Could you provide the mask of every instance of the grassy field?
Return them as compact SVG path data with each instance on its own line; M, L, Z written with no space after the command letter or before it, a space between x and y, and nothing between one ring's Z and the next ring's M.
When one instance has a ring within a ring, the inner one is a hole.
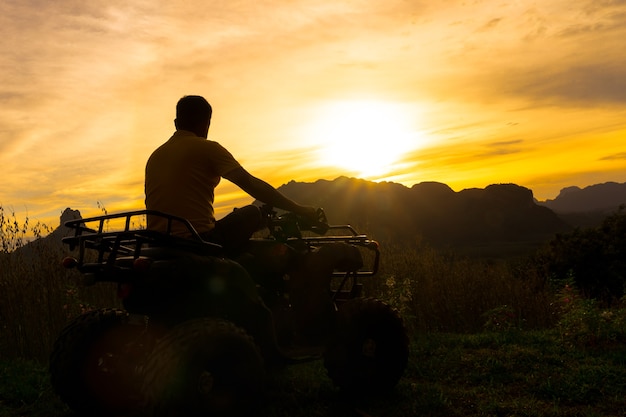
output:
M400 310L410 335L412 346L408 369L394 392L364 399L345 399L331 384L320 362L290 367L269 376L267 400L257 415L270 417L327 416L626 416L626 298L608 308L583 297L567 282L549 282L537 274L537 265L529 265L527 260L470 259L451 252L441 252L417 243L409 248L383 242L380 274L365 283L365 295L381 298ZM67 253L67 248L39 239L24 249L25 236L29 228L3 212L0 205L0 392L0 417L74 417L52 393L47 372L47 361L53 342L68 319L91 309L118 306L114 288L103 284L85 288L77 272L64 270L59 262Z
M403 379L393 392L365 399L350 399L344 397L331 385L320 362L293 366L270 375L266 402L258 411L259 416L275 417L386 416L406 417L413 416L553 416L626 416L626 345L613 343L592 347L574 346L564 341L559 333L554 331L505 331L468 335L433 333L414 336L409 366ZM70 417L74 416L54 396L49 385L45 366L34 361L0 362L0 417Z

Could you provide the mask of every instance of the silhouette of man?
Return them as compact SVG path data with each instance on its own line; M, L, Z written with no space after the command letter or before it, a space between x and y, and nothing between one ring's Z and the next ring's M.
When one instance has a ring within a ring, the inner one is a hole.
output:
M220 244L228 251L243 246L254 232L263 226L260 212L258 207L251 205L238 209L216 222L214 215L214 190L222 178L229 180L256 199L272 206L292 212L314 221L318 220L316 208L298 204L286 197L266 182L252 175L241 166L231 153L218 143L207 139L212 115L212 108L206 99L200 96L191 95L180 98L176 106L175 132L171 138L153 152L147 163L145 173L145 202L147 210L156 210L188 219L203 239ZM148 215L147 226L149 230L166 231L167 222L165 218ZM184 236L189 233L182 224L173 224L172 234Z
M217 221L214 216L214 190L222 178L229 180L253 197L269 205L295 213L312 221L318 221L318 211L315 207L304 206L292 201L266 182L250 174L239 163L224 147L207 138L213 110L206 99L200 96L191 95L180 98L176 106L175 132L171 138L155 150L147 161L145 172L145 202L147 210L155 210L187 219L204 240L221 244L229 255L242 249L253 233L263 226L262 216L258 207L251 205L238 209ZM256 293L254 282L228 261L223 260L218 264L228 269L234 291L241 295L229 308L228 314L239 319L235 321L249 329L258 341L266 357L274 358L285 356L278 350L270 311ZM166 232L167 220L158 216L148 216L147 229ZM173 221L171 233L184 237L190 234L183 224Z

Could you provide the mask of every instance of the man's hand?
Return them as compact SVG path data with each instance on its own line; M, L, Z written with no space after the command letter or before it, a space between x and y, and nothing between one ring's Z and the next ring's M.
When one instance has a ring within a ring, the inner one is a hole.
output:
M308 221L309 221L313 224L322 223L327 223L326 217L323 209L310 206L301 206L297 213L299 215L303 217Z
M300 208L296 214L302 217L304 222L309 223L305 228L319 234L325 234L328 229L328 223L323 209L307 206L300 206Z

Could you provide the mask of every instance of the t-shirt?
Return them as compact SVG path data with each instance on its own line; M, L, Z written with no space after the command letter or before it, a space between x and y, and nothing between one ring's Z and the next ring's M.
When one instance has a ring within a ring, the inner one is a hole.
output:
M145 172L145 202L147 210L156 210L187 219L199 233L205 233L213 229L215 222L213 205L215 187L219 184L221 176L241 166L228 151L218 143L198 136L189 131L177 130L169 140L154 151L148 160ZM148 216L147 229L166 232L167 220L157 216ZM187 228L178 222L172 222L172 233L182 236L189 235Z

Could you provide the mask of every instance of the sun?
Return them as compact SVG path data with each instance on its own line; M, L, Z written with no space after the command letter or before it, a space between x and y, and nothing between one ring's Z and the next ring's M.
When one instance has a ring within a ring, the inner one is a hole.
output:
M325 166L332 166L345 170L348 174L370 179L390 173L406 153L421 146L424 138L413 128L415 116L405 104L381 101L359 101L340 101L329 103L321 107L318 115L313 118L311 126L307 133L315 142L318 149L318 164Z

